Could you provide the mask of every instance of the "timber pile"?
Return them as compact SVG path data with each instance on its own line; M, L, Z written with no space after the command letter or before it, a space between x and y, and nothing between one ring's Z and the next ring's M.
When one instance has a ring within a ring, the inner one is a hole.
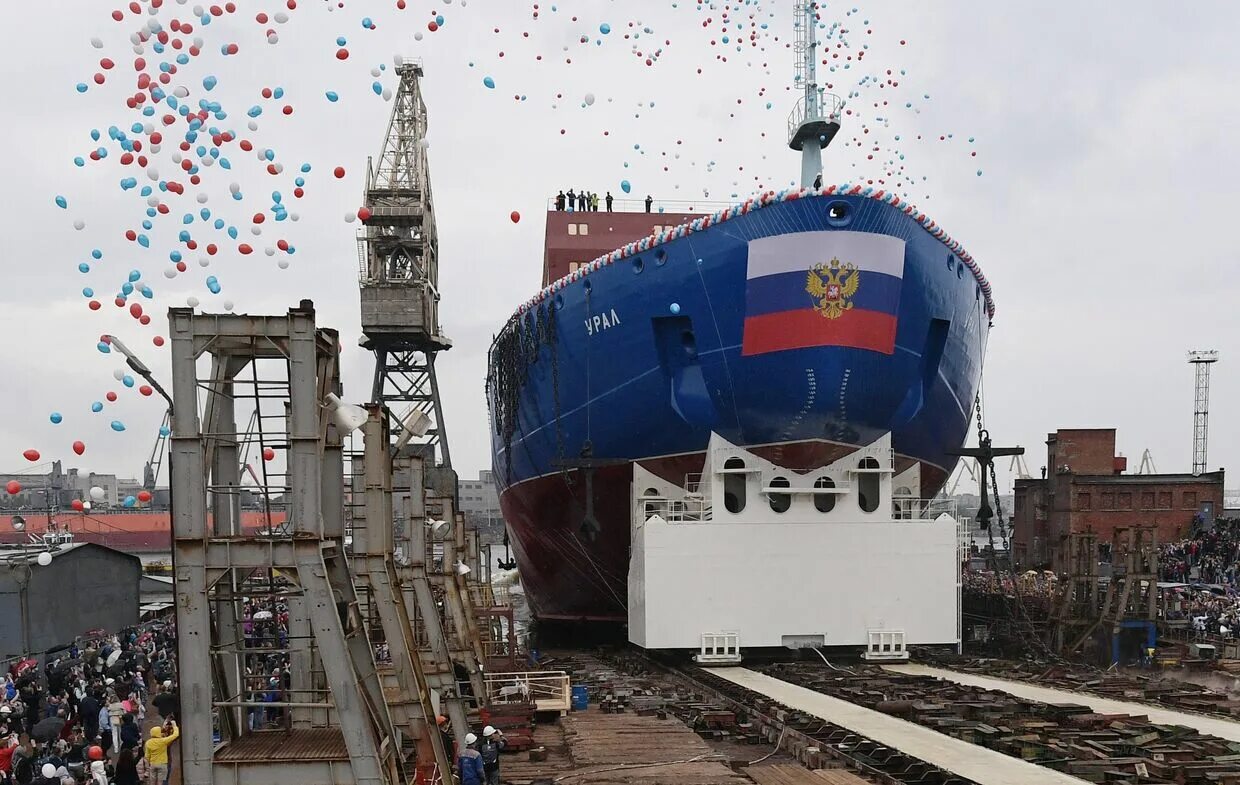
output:
M942 733L1094 782L1121 783L1175 782L1181 785L1211 785L1240 782L1240 745L1184 727L1153 724L1144 716L1098 714L1085 705L1047 704L930 677L899 674L872 667L857 667L853 673L829 672L820 665L798 663L769 666L761 670L773 677L938 730Z
M812 771L797 765L777 764L779 765L754 766L744 769L744 773L759 785L870 785L869 782L852 773L842 769L821 769Z

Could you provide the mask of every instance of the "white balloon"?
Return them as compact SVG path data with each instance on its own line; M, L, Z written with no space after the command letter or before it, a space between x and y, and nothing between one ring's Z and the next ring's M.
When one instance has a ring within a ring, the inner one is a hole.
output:
M375 78L381 77L382 70L377 67L371 69L371 76Z
M198 262L200 266L204 268L210 266L210 259L207 257L200 257Z
M53 558L50 552L44 551L39 553L36 559L39 566L45 567L51 565Z
M164 276L169 279L172 279L176 277L179 271L174 267L169 267L164 269Z
M227 311L232 311L234 308L234 303L230 300L225 300L222 304L224 309Z
M278 44L279 39L277 34L273 32L267 38L267 42L272 45Z
M125 374L124 369L117 368L112 373L113 377L116 381L120 381L124 378Z
M103 42L101 38L97 37L92 37L90 42L93 47L100 50L103 46Z
M356 218L356 214L352 212L346 212L345 217L345 223L352 223Z
M280 269L288 269L290 263L288 259L281 258L283 259L278 260L277 264Z
M85 511L89 511L92 507L92 503L88 501L84 501L86 502L83 502L83 508Z
M584 98L584 100L587 106L592 106L595 102L595 96L591 93L587 93Z
M382 93L382 97L385 102L390 102L393 96L393 91L389 88L385 88Z
M415 41L422 41L423 39L423 33L419 32L415 32L414 37Z
M179 98L184 98L188 96L189 92L187 88L183 86L179 86L174 89L173 93Z
M208 202L209 198L207 193L204 192L197 195L196 199L199 204L204 204Z
M199 299L193 296L189 296L186 301L187 306L191 308L196 308L199 304Z
M299 213L289 213L289 220L293 222L297 222L301 219Z
M280 24L283 24L287 22L290 16L285 12L281 11L275 14L274 17L275 21Z
M84 220L79 219L74 222L74 228L79 231L85 228L85 224Z
M264 249L265 254L270 257L274 256L275 252L275 248L271 247L268 247Z
M258 226L251 226L251 232L254 236L258 236L262 234L262 229Z
M247 124L247 126L250 131L258 131L258 123L254 120L250 120Z
M92 500L97 501L102 501L105 497L105 493L104 489L98 486L94 486L89 489L89 495Z

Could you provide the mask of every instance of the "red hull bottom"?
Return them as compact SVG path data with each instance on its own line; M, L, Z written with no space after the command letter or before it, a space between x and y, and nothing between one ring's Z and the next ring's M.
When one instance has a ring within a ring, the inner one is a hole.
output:
M630 552L630 510L631 463L595 469L593 479L594 513L602 531L591 541L580 530L586 507L586 477L580 470L536 478L506 488L501 496L501 505L518 563L522 584L533 615L538 619L564 621L626 622L627 618L627 580ZM825 466L854 451L857 447L816 441L752 448L752 452L779 465L805 472ZM705 452L639 461L642 467L681 487L686 475L702 471ZM940 487L947 477L941 469L922 463L923 487ZM913 459L897 458L898 472L912 465Z

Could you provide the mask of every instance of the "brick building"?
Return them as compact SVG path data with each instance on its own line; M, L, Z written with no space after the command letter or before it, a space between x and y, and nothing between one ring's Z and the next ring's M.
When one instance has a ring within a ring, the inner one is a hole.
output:
M1055 551L1067 534L1092 530L1102 548L1110 543L1115 528L1133 525L1154 525L1159 543L1185 538L1197 514L1208 520L1223 512L1224 472L1220 470L1196 476L1189 474L1126 474L1127 459L1115 454L1115 429L1060 429L1047 438L1047 463L1041 479L1017 479L1015 488L1012 542L1014 560L1023 569L1051 566Z

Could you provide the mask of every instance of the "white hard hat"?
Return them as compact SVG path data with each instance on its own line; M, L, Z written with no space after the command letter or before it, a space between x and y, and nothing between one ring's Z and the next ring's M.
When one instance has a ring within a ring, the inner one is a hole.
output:
M465 737L465 742L466 746L475 744L478 740L477 736L472 733L467 733Z
M496 729L492 726L489 725L484 728L482 733L484 738L488 738L496 733Z
M41 772L43 777L48 779L53 778L56 774L56 766L51 763L45 763L42 767Z

